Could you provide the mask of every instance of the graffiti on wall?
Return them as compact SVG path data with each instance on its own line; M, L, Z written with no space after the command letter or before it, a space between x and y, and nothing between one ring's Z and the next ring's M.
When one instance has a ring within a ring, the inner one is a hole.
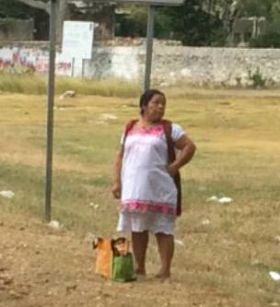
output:
M27 49L22 49L12 47L14 48L4 48L0 49L0 72L5 72L15 74L31 74L36 72L41 73L47 73L49 69L49 61L48 52L43 50ZM71 76L72 72L72 61L68 59L62 57L61 53L57 53L56 58L56 75Z

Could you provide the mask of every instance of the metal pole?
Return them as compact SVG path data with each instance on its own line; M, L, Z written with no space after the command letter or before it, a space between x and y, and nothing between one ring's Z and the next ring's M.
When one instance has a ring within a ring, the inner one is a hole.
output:
M82 79L84 79L85 75L85 60L83 57L82 62Z
M46 171L45 194L45 199L44 216L46 221L51 221L51 205L52 183L52 173L53 139L53 109L54 105L55 85L55 67L56 45L56 0L51 0L50 21L50 28L49 33L50 37L49 52L49 66L48 81L48 85L47 124L47 132L46 165Z
M71 77L74 77L75 65L75 58L72 58L71 67Z
M151 70L152 62L153 47L154 27L154 26L155 6L149 4L148 9L148 16L147 29L146 48L146 59L145 74L144 87L144 91L148 90L150 87Z

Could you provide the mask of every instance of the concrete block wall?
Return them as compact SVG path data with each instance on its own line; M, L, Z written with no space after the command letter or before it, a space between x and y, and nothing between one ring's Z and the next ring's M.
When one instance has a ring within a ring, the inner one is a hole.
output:
M152 80L157 84L171 84L179 81L183 81L190 84L201 85L246 86L253 84L250 75L258 71L261 77L266 80L268 85L273 85L280 86L280 49L254 49L232 48L219 48L172 46L166 46L155 44L154 49L152 72ZM142 81L144 76L145 60L145 45L138 46L94 46L91 60L72 59L70 55L62 55L58 49L57 56L57 75L81 77L92 79L120 78L128 80L137 80ZM22 69L27 66L40 73L47 73L48 69L48 48L46 44L22 44L18 45L0 46L0 70Z

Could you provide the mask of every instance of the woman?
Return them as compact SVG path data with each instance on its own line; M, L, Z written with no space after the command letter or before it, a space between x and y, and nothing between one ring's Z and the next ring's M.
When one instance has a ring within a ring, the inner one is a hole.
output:
M136 273L140 275L146 275L145 259L149 236L149 232L155 233L161 262L161 267L157 276L163 280L170 277L170 269L174 251L174 232L177 204L177 190L173 177L178 173L179 169L191 160L195 151L195 146L179 125L172 123L172 130L171 135L174 146L180 152L171 164L168 163L168 155L167 140L162 119L165 113L166 101L165 95L157 90L148 90L140 97L140 118L127 126L121 140L122 147L117 156L115 171L114 184L112 190L114 197L121 200L119 220L117 230L121 232L132 232L132 244L136 266Z

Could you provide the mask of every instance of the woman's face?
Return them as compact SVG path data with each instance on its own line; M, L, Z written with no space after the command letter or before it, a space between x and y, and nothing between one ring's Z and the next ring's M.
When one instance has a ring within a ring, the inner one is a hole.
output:
M143 115L149 120L153 122L156 122L161 120L164 115L165 111L166 102L165 97L159 94L155 94L148 103L148 105L143 107L143 111L144 111Z

